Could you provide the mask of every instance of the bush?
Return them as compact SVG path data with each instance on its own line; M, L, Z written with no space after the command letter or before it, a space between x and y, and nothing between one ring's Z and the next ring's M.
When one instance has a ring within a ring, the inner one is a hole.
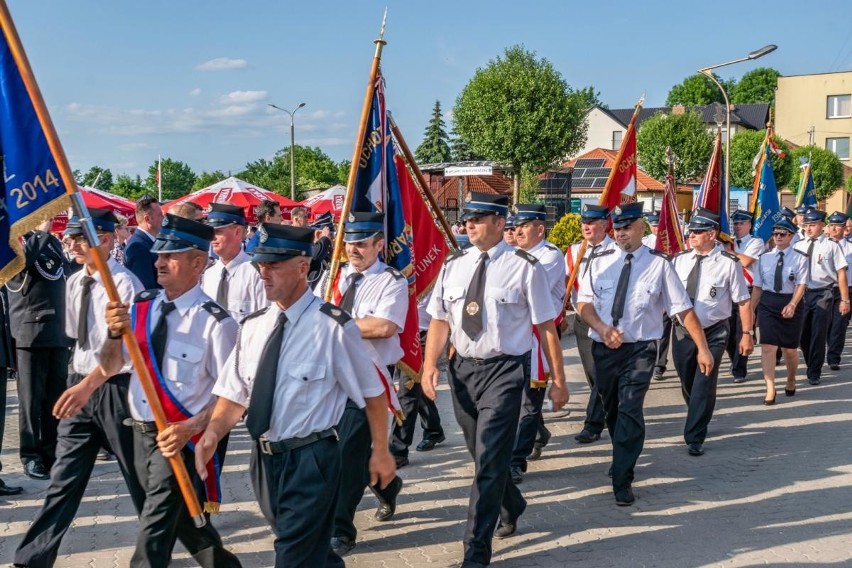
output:
M568 213L563 216L553 227L548 235L547 240L560 248L564 253L570 245L581 240L582 238L580 215L572 213Z

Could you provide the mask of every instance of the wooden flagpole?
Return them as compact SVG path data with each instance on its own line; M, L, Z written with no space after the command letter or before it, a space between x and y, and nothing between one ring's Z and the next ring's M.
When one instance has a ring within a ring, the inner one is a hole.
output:
M10 50L20 73L46 138L49 147L76 212L81 221L84 234L91 248L97 245L96 231L77 187L75 179L39 89L8 9L5 0L0 0L0 26L9 44ZM154 414L158 430L162 430L169 426L143 359L141 351L130 328L126 328L122 335L138 377ZM181 456L177 455L169 459L189 513L197 527L202 527L207 523L199 503L196 494ZM110 301L121 302L115 283L104 259L97 255L92 255Z
M388 118L392 133L400 147L406 160L414 175L414 178L420 187L422 194L426 199L436 217L439 227L443 229L445 236L454 249L458 249L458 245L453 235L450 227L429 188L422 173L417 164L415 159L403 137L395 121L390 113L388 113Z
M324 296L324 301L330 301L343 250L343 244L344 226L351 209L363 146L378 75L383 47L387 42L383 39L385 28L387 12L386 7L381 26L379 36L374 42L376 46L362 108L361 119L355 143L347 184L347 189L334 243L334 247Z

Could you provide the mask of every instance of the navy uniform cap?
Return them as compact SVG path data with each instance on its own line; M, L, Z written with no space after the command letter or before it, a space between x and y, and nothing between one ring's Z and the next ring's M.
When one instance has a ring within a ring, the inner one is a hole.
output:
M96 208L89 208L88 211L93 224L98 231L110 233L114 231L117 224L118 220L112 211L108 209ZM66 236L74 236L82 234L82 224L79 218L75 216L69 220L63 235Z
M628 225L634 221L643 217L643 204L640 202L636 202L632 203L627 203L618 205L611 210L610 215L612 219L613 228L622 228Z
M506 217L506 221L504 226L504 230L510 229L514 229L516 227L516 223L515 216L513 215L509 215Z
M472 244L467 234L460 234L455 236L456 241L460 249L463 250L470 248Z
M581 222L591 222L595 221L606 220L609 214L609 210L606 206L590 204L584 204L581 208L580 217L581 215Z
M773 227L773 230L783 230L793 234L798 230L798 227L789 219L783 216L780 220L776 221Z
M687 229L691 231L717 229L720 227L720 216L706 208L699 207L694 210L689 222Z
M788 207L784 207L780 210L780 214L786 218L792 220L795 216L796 213Z
M215 228L224 227L233 224L238 224L243 226L247 225L244 211L241 207L226 203L210 203L207 217L207 224Z
M740 209L736 209L731 215L731 222L744 222L746 221L751 222L753 218L752 219L752 214L748 211Z
M801 205L795 208L796 215L797 214L803 215L812 207L805 205Z
M326 227L333 227L333 218L331 212L326 212L321 215L315 219L313 223L310 224L310 227L316 230L322 229Z
M813 223L820 222L824 222L826 217L826 212L811 208L804 213L804 219L803 224Z
M508 213L508 208L509 200L507 196L471 191L469 199L464 205L460 219L461 221L491 215L506 216Z
M828 224L837 224L844 225L849 218L849 216L839 211L834 211L828 218Z
M198 250L207 251L215 235L213 227L203 223L170 214L166 214L160 231L157 236L151 251L155 253L176 253L194 249Z
M649 225L658 225L660 221L660 214L655 211L650 212L646 213L645 217Z
M516 212L514 215L514 222L516 226L533 221L545 221L547 213L545 205L541 204L516 204Z
M354 212L349 215L344 225L344 232L343 241L348 243L359 242L371 238L384 230L384 213L360 212Z
M313 250L314 230L307 227L299 227L269 223L261 223L258 230L259 242L258 246L254 249L252 259L253 263L282 261L301 256L310 258Z

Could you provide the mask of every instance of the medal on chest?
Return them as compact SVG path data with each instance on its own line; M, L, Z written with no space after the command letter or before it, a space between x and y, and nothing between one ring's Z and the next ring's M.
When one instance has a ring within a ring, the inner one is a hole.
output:
M480 310L480 306L478 302L474 301L470 301L465 307L466 313L470 316L474 316L478 314Z
M710 288L709 293L710 298L715 298L717 294L717 290L715 286L714 286Z

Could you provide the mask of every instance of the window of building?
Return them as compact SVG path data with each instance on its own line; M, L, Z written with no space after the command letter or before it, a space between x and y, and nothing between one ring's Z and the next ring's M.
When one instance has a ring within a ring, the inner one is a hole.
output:
M841 137L837 138L826 138L826 148L834 153L841 160L848 160L850 157L850 137Z
M623 134L622 130L612 131L612 149L617 151L620 147L622 142Z
M835 95L827 97L827 118L848 118L852 117L852 95L847 94L845 95Z

